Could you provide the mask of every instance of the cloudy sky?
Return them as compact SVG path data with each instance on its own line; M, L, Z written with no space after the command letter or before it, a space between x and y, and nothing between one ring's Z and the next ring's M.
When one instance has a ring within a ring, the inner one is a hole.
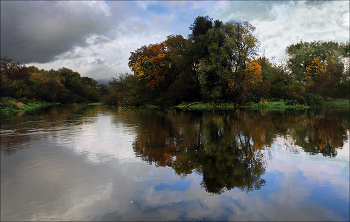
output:
M261 50L269 58L275 57L278 62L284 58L284 53L287 46L300 41L312 41L316 40L344 42L349 40L349 1L343 1L1 1L1 57L7 56L15 61L45 69L66 67L78 72L83 76L87 76L97 80L109 78L120 73L131 72L127 65L130 53L143 45L162 42L170 34L180 34L187 38L190 32L189 28L197 16L203 16L208 15L212 18L226 22L232 19L248 21L256 28L255 35L261 43Z

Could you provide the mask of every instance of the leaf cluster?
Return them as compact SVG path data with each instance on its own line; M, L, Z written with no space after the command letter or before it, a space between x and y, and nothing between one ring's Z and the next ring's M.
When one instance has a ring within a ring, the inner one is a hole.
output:
M49 102L70 103L92 101L98 101L100 97L100 94L97 89L97 81L88 77L81 77L79 73L64 67L57 70L40 70L34 66L27 67L18 63L13 62L10 58L1 58L1 97L11 97L17 99L34 99Z

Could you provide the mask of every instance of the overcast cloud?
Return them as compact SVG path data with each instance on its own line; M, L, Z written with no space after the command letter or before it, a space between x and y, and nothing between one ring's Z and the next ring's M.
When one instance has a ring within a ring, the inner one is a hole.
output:
M16 61L44 69L55 69L66 67L78 72L82 75L98 79L108 79L114 75L130 71L127 65L130 53L143 45L165 41L167 35L180 34L187 37L190 32L189 28L196 17L208 15L213 18L226 22L232 19L249 21L256 29L255 34L261 43L261 49L268 58L275 57L279 62L284 58L286 46L301 41L312 41L316 40L344 42L349 40L349 1L208 1L85 1L1 1L1 57L6 56Z

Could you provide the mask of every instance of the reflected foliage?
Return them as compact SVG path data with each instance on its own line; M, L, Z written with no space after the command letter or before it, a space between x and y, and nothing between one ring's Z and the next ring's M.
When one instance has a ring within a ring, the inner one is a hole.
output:
M296 155L301 152L305 152L311 155L319 154L329 158L337 156L337 150L343 148L348 139L350 126L350 119L348 110L327 111L323 110L291 110L283 112L271 111L249 111L239 110L223 112L188 112L173 110L167 112L147 110L129 110L118 108L112 108L115 122L126 128L131 127L136 134L133 143L133 149L137 158L160 167L171 167L178 176L185 177L193 173L202 175L201 185L208 193L219 194L235 188L248 192L260 189L266 182L263 177L269 159L273 158L273 149L278 149L280 144L286 151ZM31 140L42 140L48 131L61 131L71 127L78 127L94 119L85 117L94 117L103 109L109 109L103 106L91 106L84 104L73 104L51 107L40 110L35 110L1 120L1 151L8 155L26 147L27 142Z
M298 154L298 148L312 155L319 153L327 157L336 157L338 148L342 148L347 139L347 132L349 128L349 117L341 111L337 111L337 114L331 112L303 111L293 111L289 113L276 112L240 111L216 113L212 112L186 112L173 110L166 112L158 112L142 110L138 111L117 111L126 116L128 123L139 125L133 146L136 156L149 163L161 167L171 167L179 175L183 177L196 172L204 177L200 185L209 193L218 194L236 188L248 192L259 189L267 183L262 177L265 172L268 158L273 158L270 148L277 138L283 138L287 141L291 141L291 146L286 146L287 151Z

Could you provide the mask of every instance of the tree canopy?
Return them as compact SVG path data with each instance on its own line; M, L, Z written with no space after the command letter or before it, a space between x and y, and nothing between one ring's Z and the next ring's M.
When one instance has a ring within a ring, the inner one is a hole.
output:
M269 99L280 99L291 100L295 103L305 104L311 98L315 99L338 98L350 98L350 73L349 69L350 47L349 42L345 43L315 41L292 44L286 48L286 63L274 63L264 56L259 55L260 42L255 35L255 27L247 21L233 20L225 22L205 16L198 16L189 28L191 32L187 37L180 35L168 35L163 42L144 45L132 52L128 60L128 65L132 72L122 74L111 79L108 85L98 85L94 79L80 76L80 74L64 67L57 70L40 70L36 67L27 67L6 58L1 58L1 96L10 96L16 98L38 98L49 101L68 102L76 102L89 100L94 101L101 99L105 104L114 105L128 105L139 106L149 104L170 106L184 102L204 101L209 102L224 101L242 104Z

